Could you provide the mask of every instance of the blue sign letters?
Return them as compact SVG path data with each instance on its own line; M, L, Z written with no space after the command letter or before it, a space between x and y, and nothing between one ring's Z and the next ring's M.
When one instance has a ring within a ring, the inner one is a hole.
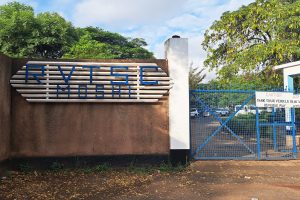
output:
M110 84L109 88L112 98L122 98L125 94L127 98L131 98L132 85L129 84L129 74L127 73L129 68L126 66L112 66L110 68L109 75L114 79L110 79ZM88 98L88 89L94 89L94 98L99 99L103 99L108 88L105 89L106 86L97 83L101 82L99 79L93 83L93 70L102 68L99 66L82 66L82 69L89 69L89 84L80 84L86 82L85 80L79 81L78 88L78 98L83 99ZM60 94L67 94L69 99L71 95L70 81L72 77L76 77L77 75L75 72L77 66L72 66L71 70L70 70L68 75L63 71L61 66L58 64L57 68L60 73L61 77L65 84L56 84L56 96L58 99ZM26 84L31 76L36 80L38 84L44 84L43 81L48 81L47 83L54 83L49 81L51 78L51 76L47 76L47 80L45 80L45 67L47 66L31 65L26 65L25 82ZM158 80L150 81L145 81L143 73L147 71L147 69L153 69L157 72L159 68L155 66L141 66L140 69L140 77L138 81L142 85L158 85ZM37 69L40 70L40 74L36 72ZM124 73L120 73L121 70ZM44 77L42 80L41 77ZM71 88L74 89L74 86ZM33 71L29 70L35 70Z
M42 84L39 78L39 77L43 77L45 73L44 72L45 67L44 66L40 66L34 65L35 66L30 65L26 65L25 81L26 84L28 81L28 79L30 75L34 77L39 84ZM30 72L29 73L29 69L41 69L41 73L37 74Z

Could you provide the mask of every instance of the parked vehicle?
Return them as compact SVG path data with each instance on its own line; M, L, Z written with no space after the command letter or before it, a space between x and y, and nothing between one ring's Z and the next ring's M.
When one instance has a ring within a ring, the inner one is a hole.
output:
M203 113L203 117L209 117L210 115L210 113L209 112L205 110Z
M244 105L243 108L238 111L237 115L242 114L250 114L248 113L256 114L256 106L254 105ZM235 112L242 106L240 105L236 105L235 108ZM258 109L258 110L259 115L262 111L261 109Z
M218 109L217 108L215 112L217 112L215 113L221 116L225 116L229 115L229 110L222 108Z
M240 109L241 105L236 105L234 109L235 112L237 112L237 115L243 114L244 115L249 113L250 111L249 107L246 105L242 106L244 107Z
M192 108L190 112L190 116L193 118L194 117L198 117L199 115L199 113L197 109L196 108Z

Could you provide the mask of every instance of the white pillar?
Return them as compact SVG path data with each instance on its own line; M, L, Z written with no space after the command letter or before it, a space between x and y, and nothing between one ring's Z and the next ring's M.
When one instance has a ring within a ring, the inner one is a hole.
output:
M295 67L293 68L287 68L283 69L284 83L284 89L288 91L293 92L294 90L294 85L293 78L294 80L293 76L296 74L299 74L299 67L297 72L294 71L298 69Z
M296 74L294 73L299 73L299 71L295 71L296 67L292 67L294 68L287 68L283 69L284 86L284 90L292 92L294 92L294 79L292 75ZM285 111L285 120L286 122L290 122L292 121L291 110L290 108L286 108ZM286 129L289 130L292 128L290 126L286 126Z
M170 145L170 150L185 150L190 148L190 136L189 113L189 85L188 78L189 74L188 57L188 38L169 38L165 43L165 56L168 62L169 74L174 84L169 94L169 123Z

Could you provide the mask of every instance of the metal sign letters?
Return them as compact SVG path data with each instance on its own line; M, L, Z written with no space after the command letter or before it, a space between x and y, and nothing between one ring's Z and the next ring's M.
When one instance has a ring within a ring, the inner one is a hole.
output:
M157 102L167 93L171 87L170 78L157 64L153 63L98 63L76 62L61 62L39 61L30 61L15 74L10 81L12 86L29 102L129 102Z

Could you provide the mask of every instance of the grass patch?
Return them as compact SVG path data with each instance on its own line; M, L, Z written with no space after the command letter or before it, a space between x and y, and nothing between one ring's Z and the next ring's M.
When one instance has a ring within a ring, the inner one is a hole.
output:
M65 166L61 163L57 162L54 162L50 165L50 169L53 171L58 171L63 169L64 167Z
M3 172L2 177L11 178L12 174L11 171L6 170L5 172L4 170L4 174ZM1 176L0 175L0 177L1 177Z
M165 173L163 172L170 173L179 172L185 170L186 166L178 164L179 165L172 165L171 162L166 161L161 163L150 164L138 163L133 160L129 165L121 167L117 165L118 166L112 166L110 163L106 162L98 164L94 166L90 166L71 168L67 168L63 163L55 161L48 165L48 170L52 172L63 172L76 171L86 173L102 173L112 171L126 171L131 173L142 174L150 174L158 172L159 173ZM18 170L22 172L28 173L34 171L33 167L29 164L29 163L25 162L18 165Z
M186 166L181 165L179 164L175 166L174 166L169 162L162 162L160 165L156 166L140 167L142 166L135 166L132 162L128 168L128 171L132 172L132 173L147 174L155 172L164 172L166 173L179 172L184 170Z
M164 162L160 164L159 169L162 172L179 172L184 170L186 166L180 164L173 166L170 162L166 163L165 164Z
M156 170L149 167L141 167L135 166L133 167L129 167L128 170L129 172L139 174L147 174L152 173Z
M18 165L18 170L20 170L22 172L27 173L32 171L33 170L32 166L28 163L22 163Z
M102 163L104 164L97 165L94 169L95 172L104 172L112 170L111 169L111 165L108 163Z
M104 163L97 165L93 167L87 167L80 169L85 173L89 173L96 172L100 173L110 171L112 169L110 163Z

